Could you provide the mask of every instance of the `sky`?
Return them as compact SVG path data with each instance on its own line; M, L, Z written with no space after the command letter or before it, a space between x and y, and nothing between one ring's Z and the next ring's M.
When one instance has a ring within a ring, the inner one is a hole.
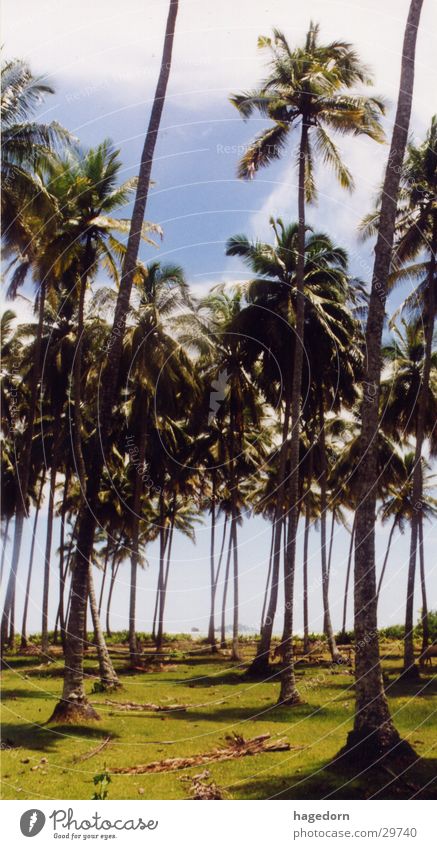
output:
M252 237L271 239L270 215L281 215L286 221L296 218L296 179L292 151L248 183L236 179L238 154L266 122L255 118L245 124L228 101L229 93L256 86L265 72L265 55L257 49L257 36L269 34L273 26L284 30L291 44L301 43L311 19L320 23L322 40L343 38L352 42L374 75L374 94L382 95L387 105L386 134L390 137L397 94L404 27L409 0L307 0L306 4L285 0L220 0L181 0L176 29L172 69L152 173L154 183L145 217L162 225L164 237L158 248L142 247L142 259L182 264L193 291L200 295L217 282L247 280L247 273L238 260L225 257L225 244L230 235L243 232ZM34 73L44 75L56 91L38 111L41 121L58 120L79 138L83 146L92 146L109 137L121 152L123 179L136 174L158 73L167 11L167 0L136 0L63 3L57 1L3 0L3 39L5 56L27 59ZM325 169L317 168L318 205L308 210L308 221L348 250L351 273L368 282L371 276L373 245L358 241L355 230L380 185L388 148L366 139L340 139L339 146L356 182L353 194L343 192ZM207 628L209 524L207 518L197 531L197 546L177 535L170 576L166 628L171 631ZM261 519L248 518L240 531L241 603L240 622L256 629L261 609L270 540L270 526ZM437 4L425 1L418 38L411 139L422 141L435 107ZM395 537L379 609L381 625L403 622L407 573L409 533ZM349 532L344 528L335 529L333 567L330 594L334 627L340 628ZM157 576L157 550L151 545L146 554L149 565L141 572L138 593L138 630L150 630ZM313 631L322 631L319 533L313 528L310 545L310 614ZM45 507L41 514L30 617L30 629L40 629L40 599L45 529ZM120 572L112 619L113 628L126 627L129 573L127 562ZM425 526L429 604L436 607L437 573L433 552L437 538L436 527ZM296 590L295 629L302 630L301 534ZM378 569L382 562L389 529L377 527ZM26 531L18 583L22 589L31 532ZM28 316L28 302L20 298L13 306L20 317ZM56 569L51 584L51 611L56 606ZM391 297L389 311L396 308L408 289ZM421 604L417 585L415 599L416 614ZM352 598L349 605L348 625L352 625ZM32 298L30 284L22 295ZM281 629L281 608L276 627ZM120 212L128 217L130 206Z

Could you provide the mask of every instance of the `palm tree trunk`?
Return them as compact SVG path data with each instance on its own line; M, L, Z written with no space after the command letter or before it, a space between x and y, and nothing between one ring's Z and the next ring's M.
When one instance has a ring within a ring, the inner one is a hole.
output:
M349 586L352 562L352 558L354 549L354 545L356 525L356 514L355 512L351 531L350 542L346 574L343 609L342 636L344 637L346 633L347 610Z
M275 539L274 544L271 588L268 608L257 650L256 655L246 673L248 677L258 677L263 678L268 674L271 643L274 622L277 606L281 551L281 539L284 522L284 506L285 484L287 452L287 443L290 420L290 397L289 388L286 386L286 393L284 415L282 430L282 444L280 450L279 475L279 485L276 499L273 529Z
M2 554L1 558L0 577L0 584L2 583L4 568L5 559L8 537L8 531L10 523L10 516L6 516L4 533L3 538Z
M236 506L234 502L234 498L232 498L231 536L233 540L233 621L232 650L231 659L237 662L241 661L241 657L239 647L239 576L238 553L237 528L237 517Z
M382 584L387 565L392 542L393 535L397 525L397 517L395 516L389 535L386 551L377 588L377 604L378 602Z
M7 643L11 605L15 595L16 576L19 563L23 531L24 520L27 515L27 497L31 464L30 463L38 394L38 388L41 371L41 350L45 303L46 286L43 281L40 286L38 304L39 310L38 325L34 353L34 364L30 392L29 417L27 425L22 457L19 459L17 473L17 484L15 504L15 521L13 547L10 572L6 592L0 628L0 650L2 654Z
M324 617L325 632L327 639L332 662L337 663L340 657L336 644L335 637L332 626L329 603L328 583L329 579L327 565L327 550L326 529L327 507L327 473L324 410L323 398L321 397L320 401L319 418L319 439L321 458L321 471L320 480L321 502L321 515L320 519L321 527L321 559L322 581L322 593Z
M88 583L88 590L93 626L96 639L96 646L98 658L101 684L104 688L111 688L119 686L119 681L114 669L105 641L98 611L92 569L90 564Z
M221 616L221 638L220 645L222 649L226 649L226 629L225 625L226 615L226 605L228 589L228 585L230 570L230 564L231 560L233 539L232 534L232 528L230 528L225 575Z
M422 611L421 615L422 623L422 647L421 652L425 651L429 643L429 630L428 609L426 588L425 573L424 540L423 542L423 513L421 513L419 523L419 546L420 568L421 591L422 597Z
M275 537L275 526L272 522L271 539L270 550L269 555L268 568L264 593L260 625L260 637L262 633L266 615L267 601L269 596L269 592L271 579L272 566L273 562L274 545Z
M102 580L100 589L98 607L98 613L100 618L103 600L105 586L108 569L108 565L110 549L110 545L109 541L110 535L108 532L108 536L104 562Z
M417 405L417 415L415 441L415 451L412 490L413 513L411 520L411 533L405 623L403 677L418 678L418 669L415 664L413 635L414 625L413 619L414 609L414 592L420 516L421 516L422 488L422 453L425 436L425 421L427 409L432 358L432 348L434 328L435 304L435 287L437 236L437 213L434 213L428 283L427 287L425 337L425 351L422 378Z
M59 556L59 598L57 614L55 624L53 642L57 643L57 636L58 622L60 627L61 637L65 632L64 594L65 580L64 572L65 550L65 523L68 491L70 479L70 470L68 466L65 471L63 493L61 509Z
M215 578L215 528L216 524L215 501L215 489L216 485L215 478L216 478L214 469L212 475L212 489L211 512L211 525L210 548L210 613L207 639L213 652L217 650L215 635L214 613L215 609L215 587L216 583Z
M108 637L112 636L110 625L110 611L113 593L115 582L117 576L119 565L115 563L118 550L118 544L114 550L111 566L111 577L108 595L106 611L106 632Z
M166 535L166 539L164 549L167 553L165 570L163 566L163 578L160 596L158 625L157 645L161 651L163 641L164 627L164 619L168 580L171 558L171 553L175 519L175 514L173 511L170 527Z
M129 641L130 663L132 667L137 666L139 662L137 638L136 633L136 606L137 578L139 555L140 516L141 512L141 500L143 489L143 481L147 434L146 425L146 412L144 409L140 417L140 426L137 462L135 464L135 477L133 511L132 545L131 560L130 596L129 607Z
M32 538L30 551L25 593L25 597L22 622L21 635L21 641L20 648L24 650L27 646L27 623L28 609L30 594L31 578L32 576L37 527L45 479L45 469L41 477L40 486L37 498L34 521L32 531Z
M309 537L311 522L311 507L308 499L307 501L305 519L304 539L303 548L303 621L304 629L303 650L306 655L309 651L310 647L309 638L309 621L308 598L308 559Z
M417 32L423 0L411 0L403 47L400 86L389 156L383 188L366 331L366 356L361 413L361 431L360 456L365 459L358 468L358 488L355 549L355 639L356 709L353 729L349 734L342 756L355 766L370 765L396 748L396 755L400 754L400 748L411 756L412 748L400 738L391 718L384 690L378 643L375 562L375 534L377 483L377 457L381 360L381 346L388 278L390 273L400 177L408 136L414 78L414 63Z
M96 718L96 712L87 702L83 681L83 629L85 612L84 603L89 563L91 558L95 529L95 519L104 460L109 448L112 422L112 411L118 379L124 333L134 275L136 268L149 187L154 152L160 125L170 71L176 18L178 10L178 0L170 0L160 72L141 160L139 175L128 240L122 266L122 271L111 333L108 343L107 363L102 376L99 411L99 428L94 439L87 484L87 496L80 509L78 543L72 579L72 599L68 627L68 642L65 654L64 686L61 701L55 708L53 719L62 721L80 718Z
M284 668L281 678L279 703L291 705L298 704L300 700L295 681L292 637L293 619L293 602L297 528L298 524L300 421L304 333L304 311L305 227L305 174L308 151L308 123L303 116L299 154L298 192L298 252L295 281L296 287L296 315L294 355L292 377L291 407L290 467L289 500L290 506L289 529L286 546L284 565L284 580L285 602L283 635L284 639Z
M54 507L56 484L58 465L60 438L60 412L57 412L54 419L54 443L49 486L49 494L46 538L44 564L43 594L42 605L42 621L41 644L41 650L44 654L48 652L49 647L48 634L48 613L49 591L51 560L52 539L53 533Z

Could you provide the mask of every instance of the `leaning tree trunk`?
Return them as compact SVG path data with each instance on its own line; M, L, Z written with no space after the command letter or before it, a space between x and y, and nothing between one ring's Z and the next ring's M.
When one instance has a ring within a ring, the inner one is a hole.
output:
M281 678L281 685L279 697L279 703L292 706L301 702L295 680L292 636L293 622L293 603L297 529L298 525L300 424L301 394L304 339L304 315L305 311L304 292L305 248L305 171L308 152L308 123L303 116L299 154L298 195L298 252L295 281L296 289L296 310L294 356L292 376L291 412L290 466L289 501L290 505L289 530L284 559L284 582L285 602L283 635L284 639L284 668Z
M165 39L160 72L141 160L139 175L128 240L122 266L122 271L111 333L108 343L108 359L102 377L99 410L99 430L94 439L87 485L87 497L80 509L78 543L72 582L72 598L68 628L69 636L65 659L64 684L62 698L55 709L53 719L62 721L80 718L96 718L97 714L87 701L84 689L83 668L83 630L85 611L84 605L89 561L91 557L95 530L95 515L98 504L99 490L105 457L110 445L112 411L118 379L124 333L134 275L136 269L141 236L149 189L153 157L160 125L170 71L176 18L178 9L178 0L171 0L166 27Z
M395 516L389 535L386 551L378 583L376 595L377 595L377 605L378 603L381 589L387 565L391 547L393 535L397 525L398 520L398 516Z
M96 648L98 657L100 678L101 686L105 689L121 686L112 663L105 641L98 611L92 569L90 564L88 586L91 613L96 642Z
M437 213L434 213L433 228L426 302L425 351L422 377L418 400L415 441L415 450L412 489L412 497L413 511L411 519L411 535L409 559L405 624L403 677L418 678L418 669L415 663L413 638L414 634L414 592L419 531L419 524L422 508L422 453L425 436L425 426L432 358L432 348L434 328L436 255L437 245Z
M230 529L225 574L221 615L221 634L220 647L224 650L226 647L226 607L228 588L232 550L232 544L233 540L232 533L232 526Z
M10 521L11 516L6 516L5 524L5 528L3 538L2 554L1 558L0 577L0 584L2 583L4 570L5 559L8 537L8 532Z
M137 579L139 555L140 521L142 495L147 433L146 426L146 410L141 410L140 415L140 426L138 451L134 465L135 473L133 512L130 590L129 611L129 641L130 663L133 668L139 663L138 644L136 633L136 607Z
M216 588L215 565L215 541L216 519L216 505L215 501L216 491L216 478L215 469L212 472L212 488L211 511L211 525L210 548L210 613L208 629L207 640L210 645L213 652L217 652L217 647L215 633L215 623L214 619L215 613L215 600Z
M420 517L419 526L419 547L420 569L421 590L422 598L422 611L421 615L422 627L422 645L421 654L425 651L428 646L430 637L429 632L429 628L428 609L426 588L425 573L424 540L423 542L423 512Z
M2 654L7 642L11 605L15 595L15 588L21 548L24 521L27 515L27 500L31 462L31 455L38 394L38 388L41 372L41 350L45 303L46 285L43 281L40 287L38 304L39 310L38 324L34 352L34 362L30 392L29 416L22 455L18 460L15 510L14 537L10 572L5 597L0 629L0 650Z
M327 550L326 527L327 505L327 471L324 416L324 409L323 398L320 402L319 419L319 437L321 460L320 491L321 491L321 515L320 519L321 529L321 559L322 581L322 594L324 617L324 629L327 639L330 653L333 663L338 663L341 657L337 649L334 632L332 626L329 604L329 578L327 564Z
M48 631L48 611L51 557L53 528L55 495L60 443L60 411L58 411L54 418L54 441L49 486L49 493L47 523L45 551L42 608L41 652L46 654L49 648Z
M45 470L41 477L40 488L38 493L34 521L32 531L32 538L29 559L28 569L25 592L25 597L22 620L20 649L26 649L28 644L27 641L27 623L28 609L30 594L30 590L33 566L37 527L45 479Z
M281 548L281 539L283 528L285 537L284 502L287 452L287 442L290 419L290 398L288 390L285 401L284 418L282 430L282 444L280 449L279 476L279 485L276 500L273 527L274 538L272 575L269 602L266 616L263 626L255 657L246 673L248 677L263 678L268 675L270 666L269 661L273 628L277 607L280 568Z
M272 521L271 536L271 541L269 555L268 566L263 601L260 623L260 637L262 636L263 628L266 616L267 603L269 596L269 592L271 584L271 577L273 560L275 536L275 525Z
M119 564L116 564L116 557L118 552L119 544L117 544L114 550L111 566L111 576L108 594L106 610L106 635L111 638L112 634L110 626L110 612L113 593L114 588L119 566Z
M356 768L360 765L369 766L393 752L412 755L412 748L401 739L391 719L383 684L378 642L375 561L375 535L377 484L377 458L381 361L381 344L384 321L388 279L391 265L400 177L408 136L414 78L414 63L417 32L423 0L411 0L403 45L400 87L389 156L384 181L366 331L366 354L361 411L361 430L360 455L363 459L357 471L358 496L356 518L355 563L355 587L356 709L353 729L348 736L346 746L340 755Z
M303 550L303 626L304 630L303 647L303 651L306 655L310 650L309 633L309 621L308 598L308 559L309 537L311 522L311 507L308 498L306 507Z
M343 613L342 630L341 632L343 639L346 634L347 608L348 604L349 585L354 547L356 524L356 513L355 513L351 531L350 541L346 574L343 608Z
M171 559L171 553L175 519L175 513L173 513L170 526L166 536L166 543L165 548L167 552L166 564L165 569L163 567L163 575L160 597L158 622L157 639L157 649L159 652L162 648L164 632L164 623L165 607L167 595L167 589L169 574Z
M233 621L232 644L232 650L231 659L236 662L241 662L241 657L239 647L239 577L238 554L237 527L237 514L235 505L233 502L232 507L231 529L230 531L233 542L232 552L233 550Z

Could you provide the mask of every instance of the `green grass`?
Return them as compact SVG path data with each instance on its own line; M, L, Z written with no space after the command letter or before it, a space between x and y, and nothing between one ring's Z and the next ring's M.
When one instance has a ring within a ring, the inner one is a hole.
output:
M437 798L436 707L437 682L428 669L418 684L402 684L395 679L400 668L400 644L392 643L383 646L390 704L399 732L409 739L422 759L396 781L382 770L360 778L328 766L343 744L352 725L354 704L353 677L343 670L331 670L328 665L298 667L298 685L305 703L292 709L277 707L278 678L265 682L248 682L243 677L244 667L233 668L228 657L207 655L191 643L171 644L169 654L176 654L163 671L132 675L125 670L126 647L110 647L124 687L109 697L121 701L188 704L187 712L170 714L128 713L104 705L97 708L102 719L92 724L60 726L47 724L62 687L62 663L59 657L47 666L36 656L14 654L6 659L10 667L3 672L3 737L2 768L3 798L91 799L94 791L93 776L106 765L107 769L208 752L221 745L226 735L235 732L249 738L265 733L288 740L291 746L305 747L284 752L270 753L209 765L211 777L232 799L297 798L408 798L417 792L417 798ZM113 775L109 790L109 799L186 799L188 784L180 779L206 769L202 766L176 772L135 776ZM86 661L87 690L93 702L104 702L105 693L90 694L96 677L96 658L91 651ZM82 762L76 760L96 747L110 734L111 741L102 752ZM253 646L244 642L245 661L252 655Z

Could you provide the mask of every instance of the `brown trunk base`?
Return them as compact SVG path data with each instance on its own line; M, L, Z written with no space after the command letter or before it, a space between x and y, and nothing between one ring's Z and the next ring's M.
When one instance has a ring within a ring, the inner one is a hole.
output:
M418 666L415 664L409 667L402 670L399 676L399 680L403 681L420 682L420 671Z
M339 753L332 766L351 767L356 771L364 768L379 767L388 761L405 764L412 764L418 757L408 742L402 739L396 730L392 728L388 729L382 726L378 728L363 727L359 731L353 730L348 734L346 745Z
M245 677L252 679L258 679L263 680L272 676L272 672L276 672L278 670L273 670L270 665L268 657L262 656L256 656L251 663L245 673Z
M296 707L304 704L304 702L297 691L283 698L280 696L277 702L277 706L292 707Z
M86 699L76 701L67 701L62 699L58 702L52 715L48 721L50 723L69 723L73 724L85 721L95 721L100 719L99 715L92 706Z

